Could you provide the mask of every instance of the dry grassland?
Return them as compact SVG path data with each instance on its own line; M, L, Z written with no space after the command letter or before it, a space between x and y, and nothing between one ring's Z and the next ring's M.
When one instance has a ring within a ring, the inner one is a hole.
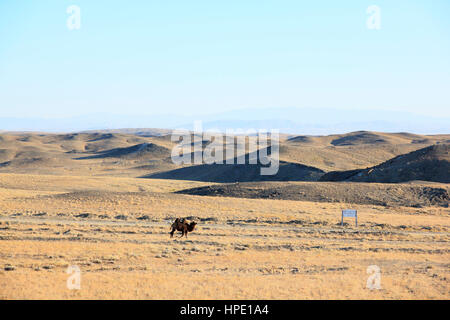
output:
M214 197L174 194L175 191L209 185L201 182L104 177L58 176L19 174L0 174L0 299L336 299L449 299L450 209L441 207L413 208L281 200ZM169 238L170 221L176 217L191 217L199 222L198 228L185 239ZM381 290L366 289L367 269L372 264L381 268ZM69 265L78 265L81 271L81 290L69 290L66 283L69 276L66 272ZM359 209L359 226L355 227L350 218L344 226L340 226L340 210L349 207Z

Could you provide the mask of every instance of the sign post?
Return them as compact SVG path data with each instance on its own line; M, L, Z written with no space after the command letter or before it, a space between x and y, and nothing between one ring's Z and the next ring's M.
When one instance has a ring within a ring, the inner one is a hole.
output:
M354 217L355 219L355 224L357 228L357 210L349 209L345 209L347 210L342 210L341 225L342 227L343 225L344 217Z

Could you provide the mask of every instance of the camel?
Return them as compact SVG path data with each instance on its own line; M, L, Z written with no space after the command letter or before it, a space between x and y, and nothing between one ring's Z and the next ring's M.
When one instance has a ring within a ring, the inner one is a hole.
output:
M197 223L195 222L188 223L184 218L177 218L173 223L171 226L171 230L170 234L171 238L172 238L175 231L181 231L182 233L180 237L181 237L185 236L187 239L187 233L193 231Z

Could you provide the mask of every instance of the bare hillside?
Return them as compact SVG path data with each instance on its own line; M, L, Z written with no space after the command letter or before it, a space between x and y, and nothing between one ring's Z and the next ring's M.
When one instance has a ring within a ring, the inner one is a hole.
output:
M438 206L448 207L450 201L448 185L412 184L403 184L399 185L393 184L347 183L342 183L324 182L320 183L300 182L266 182L262 183L244 183L224 184L198 187L179 191L176 193L205 196L233 197L244 198L267 199L277 199L318 202L341 203L366 204L386 206L405 206L409 207Z
M144 177L156 174L167 179L188 179L223 182L262 180L256 173L260 170L255 166L226 166L222 167L201 165L188 168L174 164L170 157L172 149L176 143L171 140L170 130L150 129L143 128L94 131L62 134L22 132L0 134L0 172L11 173L89 175L103 176ZM340 135L318 136L304 136L280 135L280 154L281 166L279 175L274 180L280 181L291 180L295 181L302 180L309 181L319 179L321 175L327 172L352 170L376 166L394 157L438 143L444 143L450 140L450 135L425 136L406 133L384 133L360 131ZM201 148L205 149L212 141L206 138L201 140ZM192 144L192 153L196 145Z
M253 165L251 164L215 164L209 165L207 164L187 167L165 172L145 176L144 178L185 180L215 182L238 182L261 181L316 181L325 173L321 170L316 168L294 163L281 162L277 174L273 175L261 175L261 171L262 166L258 164Z
M450 144L439 144L420 149L407 154L398 156L379 165L365 169L360 170L340 171L330 172L320 178L321 181L344 181L367 182L374 182L391 183L411 181L416 180L441 182L444 183L450 183Z

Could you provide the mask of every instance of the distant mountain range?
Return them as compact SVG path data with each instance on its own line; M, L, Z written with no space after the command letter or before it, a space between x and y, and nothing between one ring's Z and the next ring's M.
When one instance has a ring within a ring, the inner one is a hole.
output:
M142 128L193 129L195 120L202 120L203 130L209 130L244 129L263 129L268 130L277 129L284 133L318 135L364 130L384 132L409 132L421 134L441 134L449 132L450 124L450 117L434 117L426 116L400 111L372 110L345 110L310 108L278 108L256 109L249 108L211 114L173 115L134 115L99 113L63 118L50 118L46 117L38 118L27 117L15 118L10 117L0 118L0 131L32 131L55 132L73 132L89 130L98 130L128 128Z

